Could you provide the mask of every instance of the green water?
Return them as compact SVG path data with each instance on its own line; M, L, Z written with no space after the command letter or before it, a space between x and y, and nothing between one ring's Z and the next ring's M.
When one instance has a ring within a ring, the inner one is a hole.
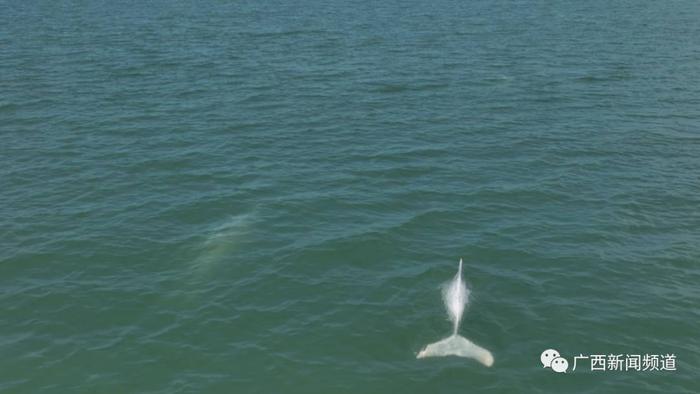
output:
M700 4L694 1L357 1L49 2L0 2L0 392L15 393L695 393L700 391L700 17ZM472 294L459 333L491 351L496 361L491 369L464 358L415 359L422 347L452 333L438 287L455 274L459 257ZM591 371L587 363L563 375L541 367L540 353L554 347L570 362L578 354L675 354L677 371Z

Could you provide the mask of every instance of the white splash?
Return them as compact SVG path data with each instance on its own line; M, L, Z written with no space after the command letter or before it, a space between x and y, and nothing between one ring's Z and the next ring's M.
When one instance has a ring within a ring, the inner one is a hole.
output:
M417 358L445 356L453 355L463 357L472 358L489 367L493 364L494 360L492 354L487 350L478 346L462 336L458 335L459 325L466 305L469 297L469 290L462 279L462 259L460 259L458 272L451 282L447 283L443 288L442 295L450 319L453 323L453 332L451 336L437 342L428 345L418 353Z
M460 259L458 272L451 282L445 284L442 293L444 303L450 319L453 323L453 334L457 334L460 322L466 305L468 301L469 291L464 283L462 279L462 259Z

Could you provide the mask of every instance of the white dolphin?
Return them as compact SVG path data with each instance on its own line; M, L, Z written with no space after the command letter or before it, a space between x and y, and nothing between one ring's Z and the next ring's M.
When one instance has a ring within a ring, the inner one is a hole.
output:
M459 269L457 274L450 283L443 288L443 299L450 319L453 323L453 335L434 343L428 345L417 354L417 358L421 358L443 356L457 356L475 359L487 367L493 366L494 358L490 352L458 334L459 324L466 304L469 296L469 292L462 279L462 259L460 259Z

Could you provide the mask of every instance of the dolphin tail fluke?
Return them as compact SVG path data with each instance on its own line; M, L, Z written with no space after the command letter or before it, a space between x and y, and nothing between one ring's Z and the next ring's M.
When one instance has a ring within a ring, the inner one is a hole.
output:
M437 342L428 345L418 353L417 358L448 356L457 356L475 359L482 364L488 367L493 365L494 359L491 353L487 350L473 343L469 340L459 335L455 334Z

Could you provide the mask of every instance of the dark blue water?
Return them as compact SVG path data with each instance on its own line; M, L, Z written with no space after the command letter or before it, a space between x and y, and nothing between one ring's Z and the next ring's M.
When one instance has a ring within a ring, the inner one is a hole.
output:
M14 393L319 393L466 392L697 393L700 389L700 266L700 4L694 1L357 1L53 2L0 2L0 391ZM460 333L494 353L491 369L463 358L415 359L420 348L451 333L438 286L453 277L460 256L472 294ZM578 354L673 354L677 360L676 371L591 371L587 363L562 375L541 367L540 352L553 347L570 361Z

